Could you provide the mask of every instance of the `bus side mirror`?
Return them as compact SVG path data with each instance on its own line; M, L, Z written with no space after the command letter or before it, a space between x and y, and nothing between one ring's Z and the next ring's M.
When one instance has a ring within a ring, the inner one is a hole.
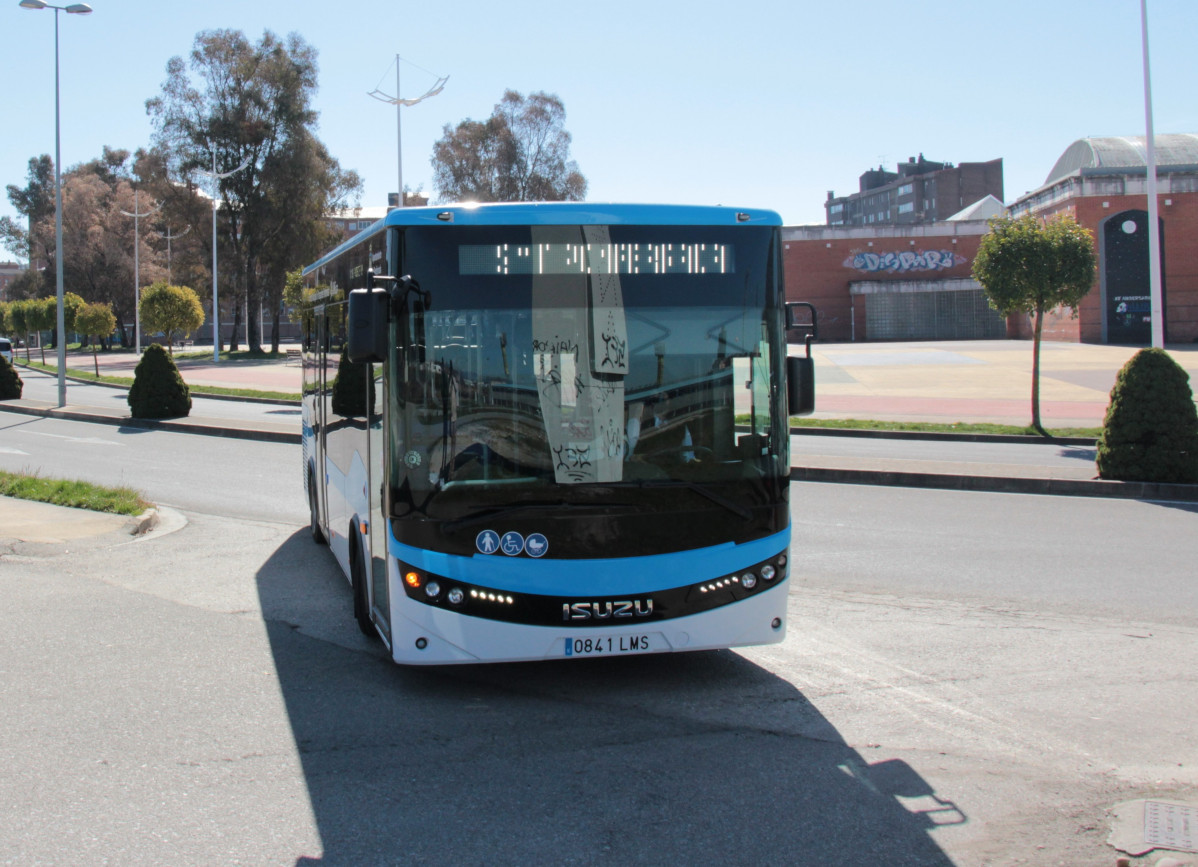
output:
M787 360L787 385L788 413L792 416L800 416L809 415L814 411L815 399L814 361L811 357L789 356Z
M349 293L348 312L347 356L351 362L382 363L387 358L388 324L391 294L383 286L367 289L354 289Z
M815 401L815 388L814 361L811 355L811 343L818 338L818 320L816 308L808 302L789 302L785 304L787 330L796 329L803 333L806 352L805 357L796 356L787 358L787 387L788 413L792 416L810 415L814 411ZM809 313L809 321L799 314L799 309L806 309Z

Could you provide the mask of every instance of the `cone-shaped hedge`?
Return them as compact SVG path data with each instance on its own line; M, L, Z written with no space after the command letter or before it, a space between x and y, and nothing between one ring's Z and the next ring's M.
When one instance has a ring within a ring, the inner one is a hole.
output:
M192 403L188 387L183 380L173 360L162 346L156 343L147 348L136 368L134 383L129 392L128 399L133 417L153 419L184 417L189 414Z
M17 373L14 366L4 356L0 354L0 400L18 399L22 396L23 388L23 382Z
M1198 483L1198 416L1186 372L1162 349L1143 349L1130 359L1117 376L1097 448L1097 465L1100 478L1106 479L1166 483Z

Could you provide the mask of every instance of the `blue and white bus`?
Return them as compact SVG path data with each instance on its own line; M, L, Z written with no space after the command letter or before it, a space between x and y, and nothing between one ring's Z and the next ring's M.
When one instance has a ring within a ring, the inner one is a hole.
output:
M313 536L328 543L352 586L356 618L364 633L379 636L400 664L435 664L593 657L757 645L783 640L790 574L788 415L812 411L811 358L788 357L779 216L775 212L718 207L540 203L397 209L305 269L303 457Z

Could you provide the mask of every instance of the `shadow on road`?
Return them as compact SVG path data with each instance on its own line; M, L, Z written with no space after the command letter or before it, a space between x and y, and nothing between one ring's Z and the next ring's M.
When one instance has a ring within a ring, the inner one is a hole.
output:
M870 765L794 686L732 651L509 665L406 669L390 663L380 645L359 641L348 587L329 553L302 532L291 537L258 572L257 581L271 647L324 853L297 853L299 864L427 863L490 864L685 863L950 865L928 831L967 820L951 801L941 799L912 767L898 760Z

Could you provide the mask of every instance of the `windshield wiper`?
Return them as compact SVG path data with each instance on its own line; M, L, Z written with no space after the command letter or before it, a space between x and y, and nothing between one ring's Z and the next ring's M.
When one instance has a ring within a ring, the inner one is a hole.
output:
M661 488L685 488L695 492L747 521L752 519L752 512L740 504L720 494L708 487L694 482L682 480L654 480L650 479L636 482L639 487L646 488L654 487Z

